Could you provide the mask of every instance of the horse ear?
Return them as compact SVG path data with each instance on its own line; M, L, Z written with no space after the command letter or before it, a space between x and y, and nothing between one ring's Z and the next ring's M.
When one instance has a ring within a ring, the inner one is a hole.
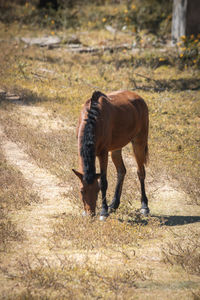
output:
M99 173L95 175L95 178L98 180L101 176L101 174Z
M77 177L79 177L79 178L82 182L83 178L83 174L82 174L74 169L71 170L74 172Z

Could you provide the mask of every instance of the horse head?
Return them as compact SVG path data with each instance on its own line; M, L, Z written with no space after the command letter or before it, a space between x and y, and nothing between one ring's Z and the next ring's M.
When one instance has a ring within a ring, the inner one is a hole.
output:
M73 169L74 170L72 170L75 174L80 180L80 198L82 201L84 205L84 215L89 215L94 216L96 211L96 205L98 194L100 189L98 179L100 178L100 174L96 174L92 183L86 183L88 182L84 179L84 175L81 173Z

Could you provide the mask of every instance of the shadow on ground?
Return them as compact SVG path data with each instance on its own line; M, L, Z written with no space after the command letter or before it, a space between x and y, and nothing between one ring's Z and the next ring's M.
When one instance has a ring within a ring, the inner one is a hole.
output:
M195 223L200 222L200 216L151 216L157 218L161 221L163 225L168 226L172 226L183 225Z
M158 215L152 215L149 217L144 217L138 214L136 214L136 215L127 221L130 225L140 224L141 225L148 225L151 220L154 219L159 221L162 227L163 226L177 226L195 223L200 222L200 216L168 216L162 215L164 216ZM125 220L119 219L118 220L118 221L123 223L124 221Z

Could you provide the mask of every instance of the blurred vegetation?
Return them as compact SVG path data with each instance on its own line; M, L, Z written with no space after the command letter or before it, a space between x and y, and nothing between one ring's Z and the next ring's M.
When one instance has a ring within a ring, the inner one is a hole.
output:
M2 1L0 5L1 10L0 17L0 21L8 24L17 21L23 24L31 24L34 26L45 27L51 25L56 29L73 27L97 28L101 28L108 24L119 30L126 27L135 32L142 30L146 30L149 32L156 33L161 35L170 33L172 9L172 0L168 1L150 0L136 0L132 1L128 0L121 1L117 0L98 0L94 1L82 0L84 1L76 0L66 0L68 1L60 0L57 1L58 6L57 10L53 9L49 2L46 7L39 7L39 1L33 0L27 1L23 0L9 1ZM97 5L99 9L95 9Z
M179 53L179 64L182 69L185 65L185 67L195 65L199 67L200 67L200 54L199 50L200 46L200 33L195 37L193 34L188 37L184 36L181 37L181 41L177 43L177 49Z

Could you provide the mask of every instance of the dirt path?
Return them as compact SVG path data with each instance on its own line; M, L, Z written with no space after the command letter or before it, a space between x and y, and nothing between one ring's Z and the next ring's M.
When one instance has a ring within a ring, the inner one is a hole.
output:
M67 122L58 117L54 114L43 107L32 106L24 105L20 105L22 104L19 100L18 103L18 112L19 112L18 116L21 123L27 125L32 128L35 129L42 131L46 133L54 131L65 130L69 131L70 130L74 130L74 128L73 127L68 125Z
M16 264L17 259L28 253L36 254L40 253L41 256L49 255L48 236L52 231L51 218L57 215L68 214L78 214L78 208L74 206L67 196L68 191L72 189L72 187L68 185L62 185L59 179L55 176L51 174L46 170L38 167L36 163L15 143L9 140L5 135L2 127L0 124L0 138L1 142L0 145L4 155L9 163L15 167L22 173L24 177L30 184L34 192L36 192L41 200L39 203L32 203L30 207L16 212L12 212L11 217L13 221L17 221L18 228L23 230L27 239L19 247L21 251L12 258L9 262L9 265ZM34 110L30 107L30 111Z

